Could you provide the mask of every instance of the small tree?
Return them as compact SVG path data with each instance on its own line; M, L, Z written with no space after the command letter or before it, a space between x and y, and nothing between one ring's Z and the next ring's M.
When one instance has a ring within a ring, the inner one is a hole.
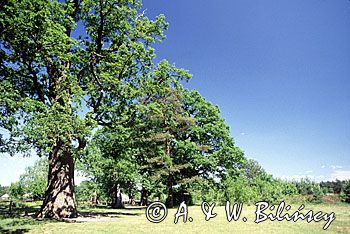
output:
M11 199L22 199L22 198L25 193L23 186L18 180L17 182L11 183L11 184L8 190L9 194Z
M321 203L322 201L322 197L323 199L324 194L320 186L318 185L320 184L315 183L313 186L312 192L313 196L312 198L312 202L317 203Z
M345 182L344 180L344 183L342 191L340 196L341 196L342 201L347 202L345 203L350 203L350 180L346 180Z
M26 168L24 173L20 176L19 182L21 185L23 189L24 193L31 194L32 197L37 200L42 199L44 198L45 192L47 185L48 163L48 162L47 158L42 158L38 160L37 160L34 165Z

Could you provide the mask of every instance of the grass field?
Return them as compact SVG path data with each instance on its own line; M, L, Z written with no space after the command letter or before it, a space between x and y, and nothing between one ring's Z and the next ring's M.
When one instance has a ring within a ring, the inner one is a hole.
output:
M203 212L199 206L192 206L188 207L188 216L194 218L192 222L183 223L182 218L180 218L178 223L174 225L174 215L178 209L169 209L167 218L162 223L152 223L147 220L144 208L132 208L119 210L102 208L90 208L80 209L80 213L84 216L77 219L65 221L37 220L24 215L25 211L30 215L37 208L38 204L32 203L28 203L26 207L17 208L12 215L9 215L5 202L0 205L0 233L82 233L86 234L91 233L160 233L165 234L188 233L350 233L350 205L345 204L329 205L324 204L316 205L306 205L303 211L305 213L311 209L316 212L319 211L326 213L334 212L336 217L334 221L326 231L322 230L326 222L324 221L307 223L306 221L299 221L295 223L290 221L266 221L258 224L254 223L256 206L244 206L240 220L228 222L226 218L225 208L223 206L214 208L214 212L218 214L216 217L208 221L205 221ZM287 213L292 214L300 205L291 205L292 209ZM247 221L243 222L241 217L246 217Z

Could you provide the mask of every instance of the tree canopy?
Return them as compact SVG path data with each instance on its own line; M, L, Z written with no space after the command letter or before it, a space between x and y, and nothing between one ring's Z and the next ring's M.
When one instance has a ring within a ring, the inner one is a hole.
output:
M53 217L58 218L75 217L77 213L75 194L74 172L76 168L75 162L79 161L78 168L84 171L112 198L112 203L116 203L116 195L120 184L131 197L136 189L142 189L141 197L146 199L151 191L166 195L167 206L173 207L175 193L193 191L199 185L212 185L234 181L244 174L246 160L242 151L235 145L228 126L220 115L219 108L208 101L197 91L184 88L183 83L192 78L190 73L164 60L154 65L155 51L152 47L155 42L161 42L165 37L164 32L168 26L163 15L159 15L153 21L142 12L142 3L138 0L37 0L5 0L0 7L0 121L0 128L5 131L0 140L0 152L29 155L33 152L48 159L48 179L44 195L41 190L43 182L38 185L33 184L32 190L44 198L38 217ZM22 180L31 180L35 173L29 172ZM254 177L255 170L253 166L247 176ZM90 186L82 189L83 195Z
M173 207L173 188L177 187L183 190L189 190L193 183L209 180L221 179L230 174L237 174L245 161L242 151L235 146L228 127L225 122L220 116L219 108L207 101L195 90L190 91L184 88L179 82L191 77L186 71L177 69L165 61L162 61L142 86L142 95L128 105L127 110L133 110L132 120L128 118L120 118L112 127L106 126L97 131L87 151L87 155L81 156L82 167L84 171L93 176L96 180L105 185L109 193L114 197L116 185L120 184L127 189L130 197L137 186L141 187L145 197L152 190L162 191L166 190L167 196L167 203L168 207Z
M0 127L8 131L1 138L0 151L12 154L17 153L29 154L30 149L35 149L38 154L49 157L49 177L48 186L42 208L38 216L45 217L76 217L76 207L74 195L74 158L86 146L93 129L99 126L112 125L114 116L124 105L126 101L125 97L132 97L139 86L140 82L152 68L152 60L155 56L152 44L165 38L163 32L168 26L161 14L154 20L148 19L141 11L141 1L129 0L73 0L62 1L40 0L36 1L26 0L5 0L0 7L0 109L2 114L0 118Z

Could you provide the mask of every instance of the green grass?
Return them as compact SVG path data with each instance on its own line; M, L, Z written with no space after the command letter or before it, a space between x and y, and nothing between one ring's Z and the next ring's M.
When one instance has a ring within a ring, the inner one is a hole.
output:
M228 222L226 216L224 207L215 207L214 210L218 216L208 221L204 221L204 216L199 206L194 206L188 207L189 212L189 216L193 218L193 222L189 222L183 223L181 218L178 224L174 224L174 215L177 209L170 209L166 220L159 224L150 223L146 218L145 213L145 209L124 209L120 210L101 208L87 208L79 210L87 217L81 220L69 221L63 222L47 220L36 220L29 217L22 217L24 208L20 208L11 216L8 215L4 206L0 204L0 232L7 233L82 233L86 234L91 233L160 233L165 234L188 233L322 233L350 233L350 205L346 204L334 204L330 205L324 204L314 205L308 203L304 209L304 213L309 210L320 211L328 213L335 212L336 216L335 220L325 232L323 229L324 221L307 223L306 221L291 222L285 221L280 222L274 221L275 222L268 221L257 224L254 223L255 217L255 206L244 206L241 220ZM292 209L287 213L291 214L300 206L292 204ZM247 222L242 222L242 217L247 217ZM33 209L34 204L28 208Z

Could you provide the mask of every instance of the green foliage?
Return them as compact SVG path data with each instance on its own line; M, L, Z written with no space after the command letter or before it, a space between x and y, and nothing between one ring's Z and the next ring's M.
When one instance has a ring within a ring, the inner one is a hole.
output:
M46 0L34 1L28 0L20 1L8 0L2 5L0 13L0 52L1 56L0 75L0 88L1 112L0 127L8 130L9 137L2 137L1 151L13 153L17 152L28 153L28 149L35 147L39 153L44 154L50 152L57 140L81 143L88 140L89 135L94 126L111 122L110 113L123 104L123 98L133 96L137 90L137 84L152 67L152 60L155 56L151 44L164 38L163 30L168 27L164 20L164 16L160 15L153 21L138 13L142 3L138 1L73 1L62 2ZM83 27L76 31L79 35L72 36L79 20ZM71 145L71 150L75 152L75 146Z
M310 199L308 200L315 202L315 203L319 203L322 202L322 197L323 199L324 194L321 187L320 188L320 184L312 181L308 179L302 179L301 181L297 182L293 182L293 184L297 187L299 195L306 195L310 196Z
M285 194L287 196L293 196L297 194L298 194L298 190L296 186L295 185L295 184L288 182L282 182L283 190L283 194Z
M321 182L320 184L321 188L326 189L324 190L328 193L337 193L337 194L341 193L343 187L346 182L347 181L334 180L336 181L331 181Z
M99 189L97 184L93 182L89 181L83 181L75 188L76 190L76 195L77 201L82 203L90 201L95 191L98 196L101 196L101 193Z
M123 128L123 126L119 125L114 128L103 128L97 131L93 137L92 140L87 149L86 154L81 157L77 167L94 180L100 195L108 195L113 196L116 191L118 183L122 188L125 189L124 193L131 195L135 193L136 188L136 184L139 180L139 173L138 169L139 167L135 158L134 151L135 151L131 146L129 137L131 130Z
M23 199L23 194L28 194L30 198L36 199L38 200L43 199L47 183L48 163L46 158L42 158L37 160L34 165L26 168L24 173L20 175L19 181L12 183L9 188L9 192L12 197L19 199Z
M40 155L60 158L62 154L79 159L78 168L93 178L93 182L86 182L77 187L77 197L82 201L90 197L91 190L95 190L102 196L115 196L118 183L131 197L142 188L147 196L163 198L166 193L170 198L174 192L191 191L194 200L219 201L232 200L250 203L259 200L274 202L297 193L304 195L312 195L314 201L320 201L324 193L318 184L308 181L289 183L275 179L264 171L258 163L252 160L247 160L230 135L230 129L221 116L219 108L202 97L198 91L185 89L181 84L191 78L190 73L163 60L157 65L153 64L155 54L152 44L165 38L164 33L168 26L162 14L151 20L140 12L142 5L140 0L76 0L72 1L42 0L5 0L0 7L0 128L8 133L0 136L0 152L29 154L33 148ZM21 176L20 181L11 185L8 193L18 198L25 193L32 193L35 198L43 199L48 170L47 160L42 159ZM341 183L337 181L320 186L341 194L347 202L348 184L341 190ZM74 164L68 168L73 170Z
M251 182L257 177L261 175L265 174L265 172L264 170L258 162L254 160L250 159L248 159L245 164L243 174L246 179Z
M202 180L210 180L222 178L227 174L237 173L245 159L239 148L235 147L227 125L220 115L219 108L207 101L195 90L191 91L187 90L181 85L181 81L188 80L191 76L187 71L179 69L164 60L158 64L149 77L145 77L140 88L140 92L136 93L131 100L125 99L127 104L122 108L117 109L119 118L114 118L111 126L103 127L96 132L88 149L87 154L81 157L81 167L86 173L91 175L104 187L106 192L112 194L115 187L118 183L132 195L141 185L151 197L162 197L166 186L168 193L172 193L172 188L180 187L179 191L185 191L190 189L192 184Z
M243 164L242 164L238 174L233 174L229 175L221 181L221 186L217 186L217 190L224 191L225 196L223 201L228 200L237 202L250 203L254 203L258 201L266 201L274 203L277 203L285 199L290 196L297 194L297 189L294 184L282 181L274 178L270 175L266 173L258 163L259 162L249 159Z
M8 190L10 198L13 199L22 199L23 195L25 194L23 186L20 182L14 182L16 183L11 183L11 184Z
M5 194L9 192L8 191L9 187L7 186L1 186L0 184L0 197Z
M254 186L250 186L249 181L247 180L243 177L237 177L235 178L230 178L225 181L225 198L230 201L234 202L238 202L251 203L259 200L258 188Z
M348 203L350 203L350 180L347 180L343 182L343 187L342 191L340 195L342 201Z
M47 158L42 158L38 160L37 160L33 166L31 167L27 167L24 174L21 175L19 181L22 185L25 192L26 193L31 194L34 199L43 199L45 194L45 190L47 185L48 163L48 162Z
M192 184L192 185L189 190L192 196L193 203L199 205L204 201L212 203L212 202L216 202L218 204L224 204L225 200L225 194L224 190L220 187L220 183L216 183L213 181L206 180L202 180Z
M119 113L127 113L128 106L139 94L141 85L153 68L154 50L151 45L165 38L163 32L168 26L162 14L151 20L140 12L142 5L140 0L83 0L66 1L50 0L5 0L0 7L0 128L8 134L0 135L0 151L12 154L18 153L29 155L32 149L42 156L56 157L50 162L60 162L60 155L66 155L70 159L84 155L84 150L91 138L92 132L102 126L112 126L121 119L129 119L131 112L123 116ZM64 179L60 180L58 175L52 175L54 187L67 186ZM75 166L70 164L66 172L58 171L61 176L71 173ZM74 198L73 192L62 194ZM69 180L69 188L73 187L73 180ZM180 74L183 70L171 69ZM56 173L55 169L48 171ZM65 190L59 187L60 192Z
M317 203L321 203L322 201L322 197L323 199L324 194L322 190L319 185L318 183L313 189L313 195L312 202Z
M213 183L204 182L195 184L192 188L193 199L195 203L199 203L202 201L216 202L220 204L225 204L226 201L237 202L242 202L248 204L253 204L258 201L268 201L274 203L279 203L279 202L295 195L298 193L296 186L291 183L282 181L274 178L270 175L266 173L256 161L249 159L242 164L240 170L235 174L229 174Z

